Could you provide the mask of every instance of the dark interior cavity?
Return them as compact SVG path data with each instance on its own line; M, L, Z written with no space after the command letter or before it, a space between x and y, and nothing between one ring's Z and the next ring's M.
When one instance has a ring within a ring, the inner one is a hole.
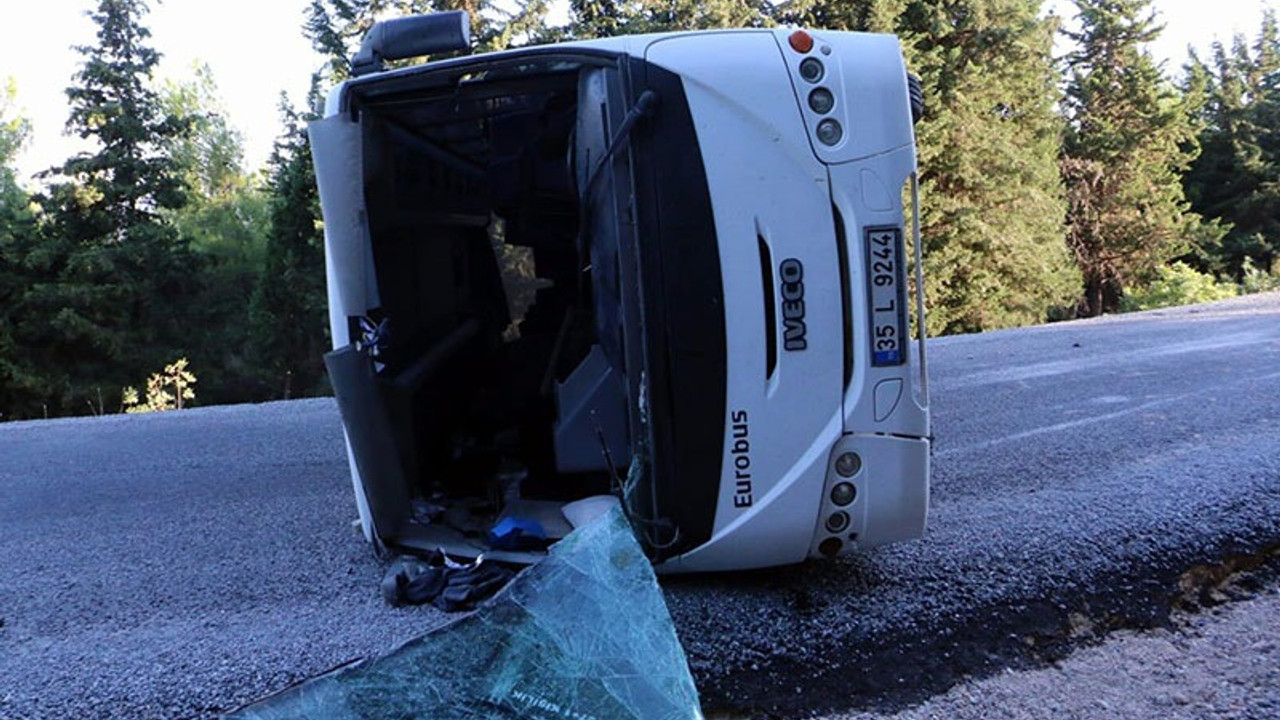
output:
M381 440L384 469L361 468L367 488L404 484L385 493L413 506L374 520L383 539L397 545L438 547L443 532L455 541L483 545L486 530L515 502L544 501L560 503L614 491L617 466L628 463L630 439L618 291L616 206L610 168L601 182L588 182L609 144L608 70L561 62L458 77L445 85L357 91L354 105L363 133L364 199L381 306L351 321L374 357L373 389L389 423L390 444ZM621 156L610 163L624 168Z

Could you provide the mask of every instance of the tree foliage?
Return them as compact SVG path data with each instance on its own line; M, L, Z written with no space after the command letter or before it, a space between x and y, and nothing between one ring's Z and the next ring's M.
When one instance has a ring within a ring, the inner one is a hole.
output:
M1157 268L1152 279L1143 286L1130 289L1121 301L1125 310L1144 310L1215 301L1233 297L1238 293L1235 285L1218 281L1211 275L1199 272L1182 262L1174 262Z
M16 107L17 89L15 81L9 78L0 87L0 212L4 219L4 224L0 224L0 231L11 228L13 223L19 221L27 222L31 219L29 195L20 185L13 165L17 156L30 137L31 127L29 120L22 116Z
M855 3L826 0L798 0L781 6L772 14L777 21L802 27L874 32L894 32L898 19L906 10L909 4L906 0L871 0Z
M193 386L198 382L195 374L188 369L188 360L183 357L174 362L166 365L162 372L153 373L148 379L145 398L141 397L137 389L131 386L123 388L121 405L126 413L137 413L176 410L182 410L187 401L196 399Z
M182 118L166 113L151 82L160 55L146 44L151 32L140 23L148 8L144 0L102 0L90 16L98 26L98 45L76 47L85 59L67 91L70 109L67 131L96 143L97 151L77 154L55 171L69 181L87 200L76 214L84 223L82 230L91 239L122 241L128 231L155 223L158 210L179 208L187 201L174 159L163 151L171 139L182 136L187 130Z
M1165 78L1145 47L1160 33L1148 0L1076 0L1082 29L1068 34L1079 46L1068 58L1069 74L1066 95L1068 126L1064 144L1062 166L1070 208L1067 239L1084 276L1085 292L1082 309L1088 315L1117 310L1126 287L1151 277L1156 270L1188 249L1188 238L1199 229L1199 219L1189 213L1179 177L1196 155L1192 118L1199 100L1194 94L1180 94Z
M30 123L16 109L17 85L10 78L0 89L0 421L14 417L19 408L38 406L41 387L40 372L32 364L30 354L15 334L14 329L20 317L23 295L29 282L25 259L32 249L37 233L36 218L31 209L31 198L18 182L13 163L29 137Z
M168 137L164 150L174 167L174 173L183 183L191 201L197 203L229 196L250 183L244 169L243 134L231 124L211 69L207 63L196 61L190 68L189 80L166 80L158 93L159 108L165 115L185 124L188 131Z
M161 105L168 114L184 120L190 131L169 140L166 150L187 190L189 199L183 207L166 214L180 235L188 243L201 271L194 279L195 298L188 311L191 320L185 340L190 357L202 368L202 399L212 402L231 402L272 397L249 355L249 313L247 299L252 296L263 265L269 230L269 196L260 176L247 174L243 166L243 135L231 124L208 65L196 63L187 81L167 81L159 92Z
M18 112L16 106L17 91L16 80L8 77L0 88L0 182L4 183L5 188L16 186L16 176L12 166L18 154L29 138L31 129L30 121Z
M1209 62L1192 55L1189 88L1202 86L1205 99L1199 143L1202 150L1182 180L1193 210L1228 225L1220 242L1202 246L1193 256L1200 269L1244 280L1247 265L1271 269L1280 250L1280 30L1274 10L1265 11L1256 37L1251 45L1243 36L1237 36L1229 47L1214 43Z

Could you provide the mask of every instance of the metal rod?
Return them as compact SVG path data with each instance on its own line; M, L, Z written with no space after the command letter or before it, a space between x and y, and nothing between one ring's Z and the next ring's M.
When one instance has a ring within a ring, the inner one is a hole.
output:
M918 333L918 349L920 361L920 381L922 406L927 408L929 404L929 396L926 351L926 324L923 269L923 254L920 224L918 172L913 171L911 175L912 229L914 250Z

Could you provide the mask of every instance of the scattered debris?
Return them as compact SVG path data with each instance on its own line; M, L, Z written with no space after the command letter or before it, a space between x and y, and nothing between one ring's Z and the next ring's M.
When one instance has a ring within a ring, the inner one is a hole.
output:
M384 597L389 603L396 606L412 604L417 605L429 603L446 612L470 610L502 589L514 577L512 571L492 563L485 563L482 557L470 562L455 561L439 550L425 560L410 556L403 556L392 563L381 584Z

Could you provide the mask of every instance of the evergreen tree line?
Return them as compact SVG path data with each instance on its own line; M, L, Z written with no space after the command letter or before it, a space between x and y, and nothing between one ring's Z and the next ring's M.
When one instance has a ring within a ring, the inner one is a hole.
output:
M68 132L88 141L91 148L38 175L42 189L29 193L17 183L12 162L29 134L29 123L16 116L12 82L0 100L0 420L146 409L168 390L179 408L195 390L156 385L163 375L198 378L199 401L206 403L253 401L325 392L321 356L325 349L323 253L316 196L299 115L282 100L283 130L263 174L249 174L243 167L243 137L230 125L208 67L195 66L185 82L156 83L152 75L160 56L150 47L144 0L102 0L90 15L97 27L96 43L76 48L83 58L68 90Z
M313 77L303 109L281 99L282 130L264 172L245 172L242 139L228 122L209 69L197 66L184 83L156 83L144 0L97 0L97 43L77 48L83 60L68 89L69 129L93 147L43 174L39 191L25 189L12 167L31 127L17 112L13 85L0 89L0 420L124 410L123 391L183 357L197 376L200 404L255 401L326 393L321 356L327 345L321 222L305 127L325 89L346 77L348 60L375 17L450 9L470 11L477 50L659 30L778 25L896 33L902 41L908 65L923 80L927 112L917 127L930 334L973 332L1248 290L1275 289L1280 232L1280 37L1274 12L1261 16L1256 35L1190 58L1176 81L1145 50L1161 30L1148 0L1074 0L1079 17L1068 32L1034 0L796 0L783 4L746 0L571 0L568 25L553 25L547 0L312 0L301 29L328 61ZM1067 34L1069 54L1054 57L1054 39Z

